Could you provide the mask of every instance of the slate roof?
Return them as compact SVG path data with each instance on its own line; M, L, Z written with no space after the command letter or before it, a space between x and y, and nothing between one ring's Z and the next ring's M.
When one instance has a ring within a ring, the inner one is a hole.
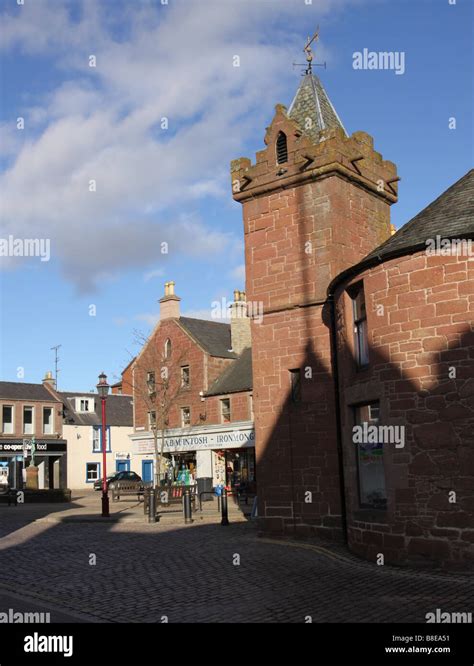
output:
M320 139L319 134L323 129L340 128L348 135L337 113L325 91L318 77L311 73L307 73L304 77L288 110L288 116L297 122L303 132L311 137L314 142L319 142ZM311 128L307 129L307 120L309 117L312 121Z
M97 394L85 392L61 392L58 394L62 397L65 410L65 425L101 425L101 404ZM131 396L109 394L106 405L106 410L107 424L113 426L133 426L133 408ZM87 397L94 398L95 411L89 413L75 412L73 398Z
M10 382L0 381L0 399L5 400L35 400L47 402L57 402L50 392L41 384L18 382Z
M206 393L207 396L233 393L253 389L252 366L252 361L251 348L246 348L241 354L239 358L227 368L223 372L214 382Z
M462 177L388 239L369 254L357 264L338 275L330 285L328 291L334 291L335 285L350 275L356 274L369 267L393 257L406 255L427 248L426 241L431 238L436 242L436 237L456 239L469 238L474 239L474 168Z
M237 355L233 352L229 351L231 348L231 338L230 325L223 323L184 317L181 317L175 321L183 328L199 343L202 348L212 356L226 358L236 359Z

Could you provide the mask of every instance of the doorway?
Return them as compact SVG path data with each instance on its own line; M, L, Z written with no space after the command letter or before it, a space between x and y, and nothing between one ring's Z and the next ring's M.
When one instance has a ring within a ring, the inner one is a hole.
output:
M153 481L153 461L151 460L143 460L142 463L142 480L145 482L149 482Z
M116 472L129 471L130 471L130 461L128 460L117 460L116 463Z

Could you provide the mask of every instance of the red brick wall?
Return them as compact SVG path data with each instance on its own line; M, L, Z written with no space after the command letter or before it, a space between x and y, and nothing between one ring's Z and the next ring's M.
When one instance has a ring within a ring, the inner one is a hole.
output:
M191 426L200 423L200 414L203 410L201 404L199 392L206 389L206 385L204 368L205 364L205 354L201 349L179 326L175 320L170 319L162 321L156 329L148 345L144 347L133 366L135 428L142 426L148 431L148 413L150 406L146 393L146 376L148 371L155 371L155 378L158 389L160 377L161 360L166 339L170 338L172 345L171 357L169 362L170 382L170 394L176 396L170 410L168 428L181 427L181 407L191 407ZM178 390L181 379L180 369L182 365L190 365L190 388Z
M122 374L122 384L121 388L122 390L122 394L133 394L133 362L126 367Z
M135 368L131 379L132 367L127 371L130 379L123 375L123 392L126 393L127 384L134 385L135 427L144 427L148 430L148 412L151 408L146 393L145 385L147 372L155 370L156 383L159 383L159 367L154 367L161 358L165 342L169 338L172 344L172 351L169 368L173 379L170 389L171 394L176 395L169 417L169 428L181 427L181 407L191 407L191 425L219 423L217 416L217 406L213 397L202 401L199 393L208 389L212 383L233 360L209 356L188 336L174 320L169 319L161 322L148 346L144 348L143 352L132 366ZM180 382L180 369L182 365L190 365L190 387L177 392L177 382Z
M225 398L230 400L231 418L232 422L246 421L251 420L250 405L249 396L253 393L250 391L245 392L240 392L218 396L212 396L205 399L207 418L206 423L213 424L218 424L222 422L220 404L220 400Z
M234 198L243 203L246 263L246 292L248 301L264 308L263 322L252 321L252 345L259 509L264 530L279 532L294 531L340 537L340 496L333 380L331 372L328 309L325 303L328 284L340 271L355 263L390 235L390 204L397 200L385 183L396 176L396 167L373 150L372 137L360 131L347 139L341 131L328 131L325 141L315 144L301 134L286 116L283 107L277 106L276 115L264 138L268 148L258 153L254 167L246 157L232 163ZM300 368L303 378L308 367L312 377L304 379L301 405L291 403L289 369ZM288 141L288 160L283 169L276 165L274 144L279 130L285 131ZM360 174L350 160L361 155L365 158L359 162ZM308 158L313 160L309 169L305 168ZM380 192L377 188L379 178L383 184Z
M443 566L472 566L474 554L474 266L464 257L445 257L427 256L421 252L414 255L388 261L354 278L352 283L364 278L370 352L369 370L357 372L354 364L351 303L343 284L337 292L338 341L342 415L344 430L344 452L350 547L355 552L374 561L378 553L384 553L385 561L401 563L422 561ZM380 399L381 421L384 425L405 425L405 448L395 449L392 444L384 447L385 472L388 503L386 512L370 514L359 509L355 449L352 439L352 405ZM456 492L456 503L449 503L449 491Z

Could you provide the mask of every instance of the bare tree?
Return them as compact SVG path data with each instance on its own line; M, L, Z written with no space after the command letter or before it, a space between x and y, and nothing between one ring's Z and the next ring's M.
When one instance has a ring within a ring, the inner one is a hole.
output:
M149 426L153 435L154 449L154 487L158 487L166 472L164 461L164 449L166 433L170 420L170 415L189 384L189 376L186 363L186 353L182 352L179 357L174 350L159 349L152 337L147 337L135 330L136 343L143 349L143 354L138 356L133 365L132 382L125 382L126 386L133 394L135 405L139 399L145 407L149 420ZM161 442L158 447L158 438Z

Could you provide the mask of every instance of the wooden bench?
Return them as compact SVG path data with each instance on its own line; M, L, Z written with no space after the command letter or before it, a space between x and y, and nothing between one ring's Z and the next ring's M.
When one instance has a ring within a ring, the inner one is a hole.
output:
M137 495L138 502L143 499L144 491L144 487L138 485L134 481L133 483L125 481L118 481L113 483L111 488L112 494L112 501L119 501L121 496L126 496Z
M167 506L178 503L182 504L185 490L189 490L192 503L195 510L197 495L197 484L193 485L174 485L160 486L157 490L156 505Z

